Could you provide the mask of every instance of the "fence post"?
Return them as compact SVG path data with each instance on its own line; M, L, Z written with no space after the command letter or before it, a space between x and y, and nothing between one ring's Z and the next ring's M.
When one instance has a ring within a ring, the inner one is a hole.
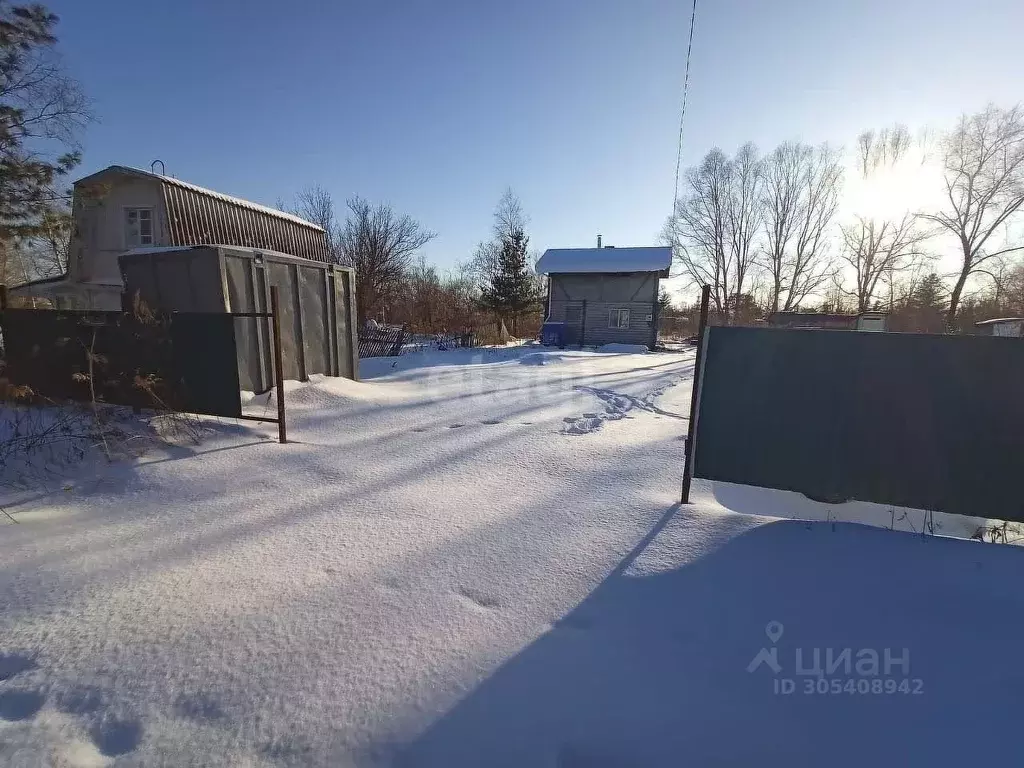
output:
M684 462L684 473L682 481L681 502L688 505L692 478L694 445L697 413L700 394L700 388L710 297L710 286L705 284L702 288L700 317L691 391L691 399Z
M278 417L279 443L287 443L284 389L284 380L279 305L279 291L277 286L271 286L270 291L273 338L275 384L276 388Z

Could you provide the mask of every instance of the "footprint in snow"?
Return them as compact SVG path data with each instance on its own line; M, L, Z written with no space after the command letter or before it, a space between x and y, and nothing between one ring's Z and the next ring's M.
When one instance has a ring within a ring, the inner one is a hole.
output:
M107 697L102 690L92 686L77 686L58 695L56 705L59 710L71 714L83 715L97 711L106 704Z
M479 423L486 425L495 425L500 424L503 422L500 420L484 420Z
M175 711L179 716L196 721L210 721L222 719L225 714L218 701L207 694L200 692L189 695L179 696L174 706Z
M596 417L569 417L565 419L565 425L562 430L562 434L579 435L583 435L592 433L600 429L603 423L603 419Z
M497 599L475 589L462 587L458 591L459 595L472 603L479 608L488 609L496 608L500 603Z
M465 426L464 424L460 423L450 424L449 427L451 429L455 429L460 428Z
M141 723L134 721L109 718L95 727L91 733L92 738L100 753L109 757L116 757L130 752L136 748L141 741L143 730Z
M0 681L6 681L20 673L34 669L38 666L34 660L29 656L12 652L11 654L0 654Z
M11 690L0 694L0 719L11 721L18 721L27 719L35 715L42 707L45 701L45 697L37 691L25 691Z

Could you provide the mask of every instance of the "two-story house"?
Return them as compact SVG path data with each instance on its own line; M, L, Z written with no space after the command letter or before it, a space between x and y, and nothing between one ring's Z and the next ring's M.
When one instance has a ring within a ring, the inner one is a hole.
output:
M600 247L596 248L548 249L536 264L536 273L549 275L546 321L565 323L565 342L569 344L600 345L615 343L646 345L653 349L656 343L659 288L659 279L668 277L673 253L670 247Z
M122 285L117 256L132 250L212 244L262 248L320 261L329 260L328 239L324 229L296 216L160 174L124 166L112 166L75 182L72 212L74 222L67 274L61 277L37 281L11 289L11 294L50 299L58 308L120 310Z

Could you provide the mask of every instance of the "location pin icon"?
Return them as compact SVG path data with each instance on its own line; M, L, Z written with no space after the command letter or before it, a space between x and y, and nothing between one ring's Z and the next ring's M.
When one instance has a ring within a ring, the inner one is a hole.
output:
M765 631L767 636L773 645L780 639L783 634L784 628L780 622L774 620L767 623Z

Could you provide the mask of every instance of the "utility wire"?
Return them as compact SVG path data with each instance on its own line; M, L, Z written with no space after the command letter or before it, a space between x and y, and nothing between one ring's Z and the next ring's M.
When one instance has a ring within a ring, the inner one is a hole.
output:
M689 32L689 39L685 62L683 92L679 126L679 133L677 149L677 159L675 171L675 177L674 192L672 204L672 210L675 214L679 193L679 183L683 138L684 120L686 108L689 78L690 63L692 48L697 0L693 0Z

